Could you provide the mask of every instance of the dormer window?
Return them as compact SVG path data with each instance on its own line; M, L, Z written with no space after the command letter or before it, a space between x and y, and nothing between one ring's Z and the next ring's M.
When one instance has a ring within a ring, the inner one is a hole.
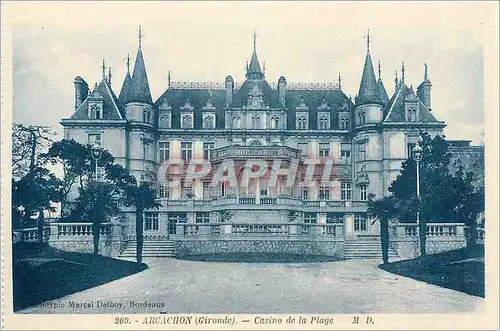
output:
M412 108L408 108L407 111L406 115L407 121L412 122L416 122L418 121L417 110L418 109Z
M170 126L169 115L168 115L164 114L166 115L161 115L159 118L159 128L169 128Z
M279 121L279 117L277 116L272 116L271 119L271 129L278 129Z
M210 114L206 115L205 116L203 122L203 128L206 129L211 129L215 128L215 119L214 115Z
M192 115L184 115L182 116L181 127L184 128L193 128L193 124Z
M308 119L304 116L302 116L297 119L297 129L300 130L306 130L308 125L307 120Z
M348 130L349 126L349 121L348 117L342 117L340 120L340 129L343 130Z
M89 117L97 120L102 119L103 115L103 114L102 110L100 106L96 104L95 104L91 106L90 111Z
M329 120L327 116L323 116L319 118L319 129L321 130L325 130L329 129Z

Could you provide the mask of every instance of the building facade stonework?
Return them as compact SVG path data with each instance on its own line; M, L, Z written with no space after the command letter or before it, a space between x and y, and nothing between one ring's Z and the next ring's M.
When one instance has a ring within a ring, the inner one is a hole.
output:
M342 91L340 76L337 84L312 83L308 84L288 83L283 75L275 83L267 80L259 62L255 43L243 83L238 85L230 75L219 83L169 82L167 90L154 101L151 96L143 50L139 44L132 73L128 70L118 95L112 90L110 77L103 72L102 80L90 89L82 77L75 78L75 108L71 116L62 120L65 138L83 143L98 144L110 152L118 162L139 179L155 182L162 207L158 210L145 212L145 236L151 239L196 237L205 239L217 237L217 245L221 246L220 238L242 237L268 241L274 238L295 238L302 236L335 237L335 242L379 235L378 222L373 224L366 216L368 194L382 197L389 194L388 189L401 170L401 163L409 157L421 131L426 131L433 135L442 133L445 123L435 118L431 110L431 84L425 67L424 78L416 90L405 81L403 64L401 79L396 78L394 95L388 96L380 75L380 65L376 76L369 47L366 54L358 93L353 100ZM271 168L279 162L281 168L297 167L297 177L291 186L285 185L287 178L279 174L272 186L271 170L263 172L259 178L253 178L245 185L213 180L213 176L224 163L232 162L236 179L241 179L247 159L258 159ZM187 164L194 159L209 160L213 168L207 176L183 182L181 186L172 186L164 174L159 175L160 166L171 160L181 160ZM134 221L133 213L124 209L127 236L133 237ZM311 160L316 160L311 182L305 180ZM322 183L324 171L328 171L328 185Z

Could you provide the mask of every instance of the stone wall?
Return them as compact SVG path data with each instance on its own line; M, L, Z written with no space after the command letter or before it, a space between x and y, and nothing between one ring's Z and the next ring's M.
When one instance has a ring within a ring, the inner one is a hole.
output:
M344 240L286 240L256 239L220 240L211 240L193 239L191 240L176 240L176 256L182 258L191 255L213 254L250 253L292 254L319 255L330 256L340 258L344 258Z
M427 254L431 254L454 250L461 248L466 247L466 241L465 237L459 238L460 237L450 238L444 238L427 238L426 244L426 248ZM390 245L393 249L397 252L398 256L404 259L410 259L418 257L420 254L420 244L418 238L405 238L403 239L395 239L391 240Z
M65 251L74 252L93 253L93 241L92 236L88 236L88 238L86 239L79 238L75 239L65 239L49 240L48 244L51 247ZM115 257L119 255L122 242L120 239L114 240L109 240L101 238L99 245L99 254L104 256Z

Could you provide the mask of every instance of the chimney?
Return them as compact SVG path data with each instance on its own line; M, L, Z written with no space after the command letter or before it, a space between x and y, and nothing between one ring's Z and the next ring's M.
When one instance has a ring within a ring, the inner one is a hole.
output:
M286 85L286 80L284 76L281 76L278 81L278 92L279 100L283 107L286 107L285 101Z
M226 93L226 108L230 106L232 102L233 96L234 82L232 77L231 76L227 76L225 81Z
M417 96L428 109L430 112L431 110L431 89L432 85L429 79L428 78L428 69L427 64L424 64L425 71L424 72L424 81L418 86L417 91Z
M86 98L87 98L89 89L88 88L88 84L86 83L84 79L79 76L78 76L74 78L75 92L75 110L81 105Z

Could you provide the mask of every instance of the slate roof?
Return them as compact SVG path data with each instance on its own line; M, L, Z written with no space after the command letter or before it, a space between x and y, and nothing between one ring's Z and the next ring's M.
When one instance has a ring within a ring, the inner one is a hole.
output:
M378 90L380 98L384 106L386 106L389 102L390 99L389 98L386 90L382 80L380 78L377 83L378 87Z
M120 104L124 106L128 101L129 100L128 96L130 88L132 81L132 79L129 72L127 72L121 89L119 95L118 99L120 102Z
M194 129L202 129L202 121L203 107L205 107L210 96L211 104L216 108L216 128L224 128L225 116L225 111L226 91L219 89L185 89L169 88L163 93L155 103L157 108L163 104L165 99L166 99L169 106L172 107L172 128L180 128L181 108L186 102L188 99L190 104L194 109Z
M144 57L143 59L142 49L139 47L137 54L131 81L130 88L128 91L128 102L142 102L152 104L152 99L149 85L146 71Z
M124 118L121 106L119 101L108 82L106 80L102 80L93 90L96 91L102 96L103 100L103 120L119 120ZM88 117L88 101L89 97L87 97L82 103L75 111L71 117L71 119L80 120L92 119Z
M250 79L262 79L264 76L261 69L257 55L255 49L254 49L249 66L247 72L246 77Z
M287 90L285 96L285 103L288 110L288 128L295 129L296 127L296 113L301 110L296 109L301 103L301 99L303 99L304 103L308 108L309 116L309 129L317 129L317 113L320 111L326 111L330 112L330 129L338 129L338 113L345 100L347 101L350 109L353 109L353 104L345 94L340 90ZM323 99L330 110L319 110L318 108L323 104Z
M405 109L404 104L406 96L413 92L404 82L401 82L397 88L394 94L385 108L384 113L387 114L383 122L406 122ZM440 122L435 118L424 104L418 99L419 107L419 123L425 123Z
M251 80L247 79L240 88L234 95L232 105L231 103L230 108L241 108L247 104L248 98L248 94L256 83L263 95L264 103L271 108L283 108L283 105L279 101L278 92L271 87L264 79L255 80Z
M371 103L375 104L379 104L384 105L379 94L379 87L375 75L372 62L371 57L369 52L367 52L363 71L359 90L358 95L356 99L356 105L369 104Z

